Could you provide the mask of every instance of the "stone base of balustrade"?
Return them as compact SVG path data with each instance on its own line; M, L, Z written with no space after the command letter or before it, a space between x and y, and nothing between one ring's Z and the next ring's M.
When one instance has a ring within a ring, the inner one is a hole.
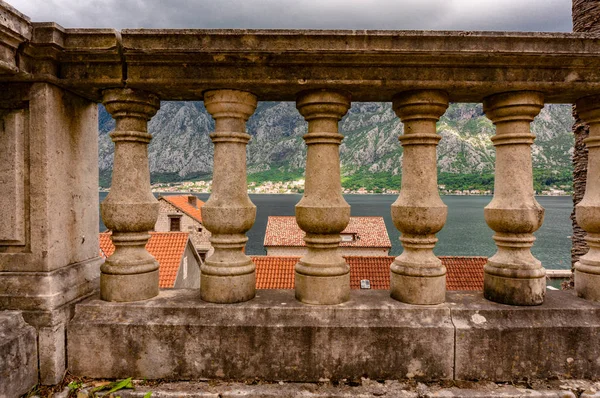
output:
M27 324L19 311L4 311L0 313L0 397L18 397L28 392L38 381L38 361L37 336L35 328Z
M574 274L575 286L576 291L579 296L588 300L600 302L600 275L596 274L587 273L576 269Z
M333 306L317 306L302 304L294 299L294 291L259 290L255 299L245 303L222 305L201 302L197 290L163 290L157 298L137 303L109 303L94 299L77 305L76 314L68 328L68 361L71 374L96 378L125 378L181 380L214 379L306 382L368 378L373 380L410 379L433 381L448 379L506 381L532 379L579 378L595 380L600 377L600 304L577 298L573 292L549 291L543 305L532 307L514 307L486 301L480 293L448 292L446 303L432 306L409 305L390 299L388 291L353 291L349 302Z

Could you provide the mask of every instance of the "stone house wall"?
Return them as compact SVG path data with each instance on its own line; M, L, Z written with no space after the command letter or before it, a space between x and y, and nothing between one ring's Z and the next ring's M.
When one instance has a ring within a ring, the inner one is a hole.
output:
M154 230L158 232L170 232L170 224L169 215L181 215L181 219L180 230L183 232L189 232L191 241L197 250L205 251L208 250L207 256L211 254L213 250L209 240L211 234L201 223L189 216L167 201L163 199L159 199L159 215Z

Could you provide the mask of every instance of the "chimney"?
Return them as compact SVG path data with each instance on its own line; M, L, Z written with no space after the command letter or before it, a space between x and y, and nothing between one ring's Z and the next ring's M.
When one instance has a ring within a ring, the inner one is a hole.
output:
M191 206L196 207L197 207L197 197L193 195L188 195L188 202Z

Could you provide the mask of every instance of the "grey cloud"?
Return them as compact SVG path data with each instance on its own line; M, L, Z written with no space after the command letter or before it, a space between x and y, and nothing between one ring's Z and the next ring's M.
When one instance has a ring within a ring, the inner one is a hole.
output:
M81 0L77 2L70 0L8 0L10 4L36 21L54 21L66 27L161 28L262 28L367 29L508 30L515 31L571 31L571 0L362 0L155 0Z

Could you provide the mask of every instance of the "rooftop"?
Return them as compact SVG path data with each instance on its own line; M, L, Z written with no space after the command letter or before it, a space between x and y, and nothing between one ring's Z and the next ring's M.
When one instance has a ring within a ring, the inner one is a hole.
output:
M483 268L487 260L487 257L459 257L441 256L440 258L447 269L446 282L446 289L452 291L483 291ZM252 259L256 266L257 289L294 289L294 266L301 257L253 256ZM390 288L390 266L395 257L391 256L373 256L369 257L357 256L344 256L345 260L350 266L351 289L360 289L360 280L370 280L370 289L385 290Z
M185 232L150 232L151 237L147 243L146 248L156 259L159 263L159 288L173 288L185 249L189 239L189 233ZM104 257L108 257L114 252L115 248L110 238L111 233L100 233L100 249Z
M391 248L391 244L384 221L383 217L350 217L350 221L347 227L341 234L354 234L355 238L350 242L340 241L340 247L361 247L384 248ZM264 247L273 246L296 247L305 246L304 238L305 234L298 225L294 216L269 216L264 241Z
M158 200L162 199L168 202L180 210L187 215L199 222L202 223L202 217L201 208L204 204L204 202L193 195L175 195L171 196L160 196Z

